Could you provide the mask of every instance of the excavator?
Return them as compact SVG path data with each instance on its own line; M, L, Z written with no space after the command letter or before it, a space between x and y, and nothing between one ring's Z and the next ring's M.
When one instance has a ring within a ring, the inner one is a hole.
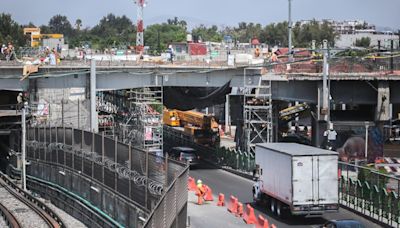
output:
M192 136L195 142L203 145L214 146L219 144L220 140L219 129L219 125L214 116L195 111L181 111L176 109L172 110L165 109L163 117L164 124L173 127L183 127L184 132Z

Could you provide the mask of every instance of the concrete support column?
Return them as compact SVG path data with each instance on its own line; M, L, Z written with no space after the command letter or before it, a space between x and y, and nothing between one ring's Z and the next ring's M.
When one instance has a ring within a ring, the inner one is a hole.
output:
M90 113L91 111L90 119L90 123L91 131L95 133L99 132L98 131L98 115L96 109L96 61L92 59L91 61L90 80Z
M225 112L225 134L230 133L230 103L229 105L230 99L229 100L230 95L228 94L226 95Z
M378 88L377 103L375 119L378 122L382 122L390 120L392 115L390 105L390 92L389 81L382 81L378 82Z

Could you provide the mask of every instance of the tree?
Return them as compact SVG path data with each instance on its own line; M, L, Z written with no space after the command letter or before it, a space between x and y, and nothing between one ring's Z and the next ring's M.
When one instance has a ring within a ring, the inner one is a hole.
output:
M371 40L370 37L363 37L360 39L356 39L355 46L360 47L368 48L370 45Z
M79 32L82 26L82 20L78 18L75 23L76 28Z
M23 34L23 27L13 20L10 14L7 14L3 13L1 14L0 15L0 43L6 44L9 42L13 43L16 46L23 46L26 44L26 40Z
M150 47L150 51L154 53L155 52L160 52L166 49L168 44L172 42L183 42L186 40L186 36L187 32L185 28L180 25L171 24L167 22L167 23L158 24L154 24L147 27L144 34L145 38L145 45Z
M68 17L64 16L58 14L58 15L53 16L50 20L48 24L48 29L49 29L51 33L62 34L63 34L67 37L71 36L73 31L72 25L71 24L67 18Z
M129 45L133 45L136 39L136 28L132 21L128 17L124 16L116 16L113 14L109 14L100 20L99 24L94 27L91 31L91 35L95 36L99 38L98 42L94 43L101 49L108 48L106 47L116 46L120 47Z
M200 36L203 41L220 42L222 39L222 34L218 31L218 27L215 25L214 25L210 27L207 27L203 24L193 29L192 30L192 35L195 37L200 38Z

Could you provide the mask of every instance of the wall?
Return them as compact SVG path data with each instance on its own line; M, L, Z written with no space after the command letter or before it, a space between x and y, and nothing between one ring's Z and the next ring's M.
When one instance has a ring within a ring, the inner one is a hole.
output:
M356 34L344 34L340 35L338 40L335 42L335 46L341 48L349 47L354 46L357 39L360 39L364 37L369 37L371 40L370 46L377 46L378 44L378 40L382 41L381 42L381 47L384 48L390 48L390 40L395 40L394 45L395 49L399 47L399 36L397 35L376 34L367 33L360 33Z

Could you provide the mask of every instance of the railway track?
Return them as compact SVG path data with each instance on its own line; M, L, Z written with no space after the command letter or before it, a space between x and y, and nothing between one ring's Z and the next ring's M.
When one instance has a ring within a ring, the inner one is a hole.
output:
M7 177L2 173L0 173L0 213L8 227L15 228L25 227L50 228L65 228L64 224L60 218L48 207L42 202L38 200L29 193L24 191L15 184Z

